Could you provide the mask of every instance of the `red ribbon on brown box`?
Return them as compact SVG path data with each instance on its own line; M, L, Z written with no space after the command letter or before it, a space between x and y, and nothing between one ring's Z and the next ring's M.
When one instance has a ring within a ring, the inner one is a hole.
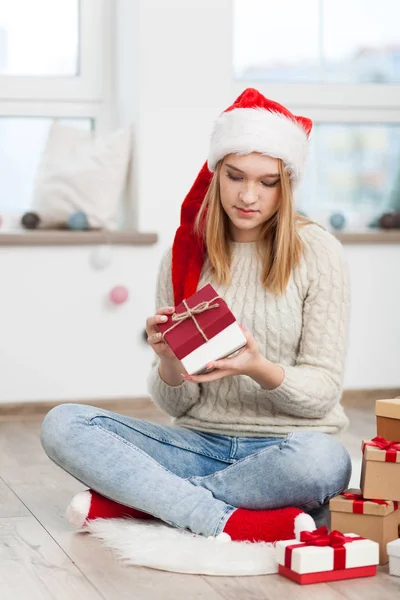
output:
M175 307L175 312L169 317L167 322L157 325L164 338L176 356L180 360L192 352L232 324L237 320L225 302L217 293L210 283Z
M360 494L347 493L343 493L342 496L349 500L353 500L353 504L352 509L353 509L353 513L358 514L364 514L364 502L372 502L378 504L385 505L389 505L389 502L379 499L366 499ZM393 500L394 510L398 510L398 502Z
M346 536L342 533L336 530L329 533L326 526L323 526L311 532L303 531L300 534L300 540L302 543L286 546L285 551L285 567L291 568L292 552L294 549L312 545L313 546L329 546L333 548L334 552L334 561L333 570L341 570L346 568L346 550L344 544L358 540L366 539L362 537L354 537Z
M374 446L382 450L386 450L385 458L385 462L391 462L396 463L397 458L397 454L400 450L400 441L387 441L384 437L380 436L375 436L372 440L368 442L364 442L363 449L363 453L366 446Z

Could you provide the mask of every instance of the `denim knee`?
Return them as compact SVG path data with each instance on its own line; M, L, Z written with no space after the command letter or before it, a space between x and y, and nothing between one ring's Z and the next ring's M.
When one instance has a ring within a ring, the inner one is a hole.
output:
M350 480L352 468L350 455L341 442L331 435L317 432L299 432L293 435L292 443L299 444L299 451L302 458L299 468L300 472L298 474L309 487L313 501L303 508L315 508L327 502L332 497L340 493L347 488Z
M40 438L41 444L46 454L53 460L59 464L61 455L67 444L71 439L71 433L76 430L76 426L80 420L80 417L89 409L93 410L94 408L75 404L62 404L51 409L45 417L40 430Z

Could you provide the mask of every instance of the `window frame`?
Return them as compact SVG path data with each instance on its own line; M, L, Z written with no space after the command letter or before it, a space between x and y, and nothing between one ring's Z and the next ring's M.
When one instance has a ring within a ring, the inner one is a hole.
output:
M231 49L231 70L232 76L231 83L232 97L237 97L247 87L257 88L262 94L286 106L295 114L304 115L312 119L315 125L322 124L330 124L400 125L400 84L374 84L364 83L346 84L324 83L281 83L276 83L264 80L248 78L239 78L235 75L234 54L234 8L232 4L231 25L232 44Z
M72 77L0 75L0 119L24 117L29 118L40 117L58 119L71 118L86 118L92 120L92 129L100 134L110 132L115 126L115 100L112 94L113 84L114 38L115 6L113 0L80 0L80 19L79 23L80 49L80 65L79 74ZM5 214L12 216L20 212L7 210Z
M80 51L80 69L78 75L69 77L61 76L22 76L0 75L0 117L24 116L29 117L39 116L57 118L84 117L94 119L96 132L103 133L109 131L113 126L115 119L115 110L112 98L113 78L115 5L112 0L80 0L80 19L79 23Z
M252 79L236 79L232 76L232 93L239 95L244 87L255 87L262 93L283 103L293 106L300 106L312 109L324 109L328 111L338 109L355 109L380 111L395 110L400 106L400 85L390 84L363 84L365 83L347 85L330 83L324 84L316 84L292 83L284 84Z
M376 84L364 83L346 84L324 83L280 83L276 83L258 79L244 78L236 78L233 61L234 53L234 5L232 5L231 22L232 48L232 93L234 97L238 96L245 87L255 87L263 94L289 107L294 113L302 114L302 112L317 122L392 123L400 123L400 84Z
M231 12L231 37L232 41L231 50L232 80L234 93L245 87L255 87L263 93L267 90L271 98L276 99L280 98L290 106L302 106L312 108L372 108L378 110L396 108L400 107L400 84L353 83L338 83L276 82L254 78L240 78L235 75L234 55L235 35L235 5L237 1L244 2L244 0L233 0Z
M108 0L80 0L79 15L79 60L80 66L79 73L74 76L34 76L0 75L0 102L7 101L21 101L25 102L43 100L98 102L102 100L104 93L104 81L103 58L107 57L106 50L108 34L106 25L109 20L112 3ZM98 52L93 52L93 48L97 48Z

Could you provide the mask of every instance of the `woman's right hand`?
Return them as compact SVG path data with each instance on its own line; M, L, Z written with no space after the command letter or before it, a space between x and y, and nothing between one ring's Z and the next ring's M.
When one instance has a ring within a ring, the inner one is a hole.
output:
M175 309L174 307L161 307L154 316L148 317L146 321L146 325L147 341L157 355L163 359L176 359L175 355L167 343L163 341L162 334L160 333L157 325L167 320L166 315L171 315Z

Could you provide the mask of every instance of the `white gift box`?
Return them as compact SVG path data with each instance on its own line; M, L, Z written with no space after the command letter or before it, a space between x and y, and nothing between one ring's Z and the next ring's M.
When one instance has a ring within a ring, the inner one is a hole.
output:
M400 538L395 540L388 543L387 546L387 552L389 556L389 571L390 575L394 575L395 576L400 577Z
M246 343L246 339L237 322L232 324L195 350L181 359L181 361L188 374L199 374L205 371L207 363L230 356L243 347Z
M292 550L290 569L300 574L324 572L333 570L334 566L334 548L329 546L303 545ZM379 565L379 543L366 539L362 539L345 543L344 547L346 551L345 568L348 569L375 565ZM287 546L302 544L296 539L280 541L276 543L276 559L279 565L285 566L285 551ZM345 533L345 537L359 537L357 534L349 533Z

